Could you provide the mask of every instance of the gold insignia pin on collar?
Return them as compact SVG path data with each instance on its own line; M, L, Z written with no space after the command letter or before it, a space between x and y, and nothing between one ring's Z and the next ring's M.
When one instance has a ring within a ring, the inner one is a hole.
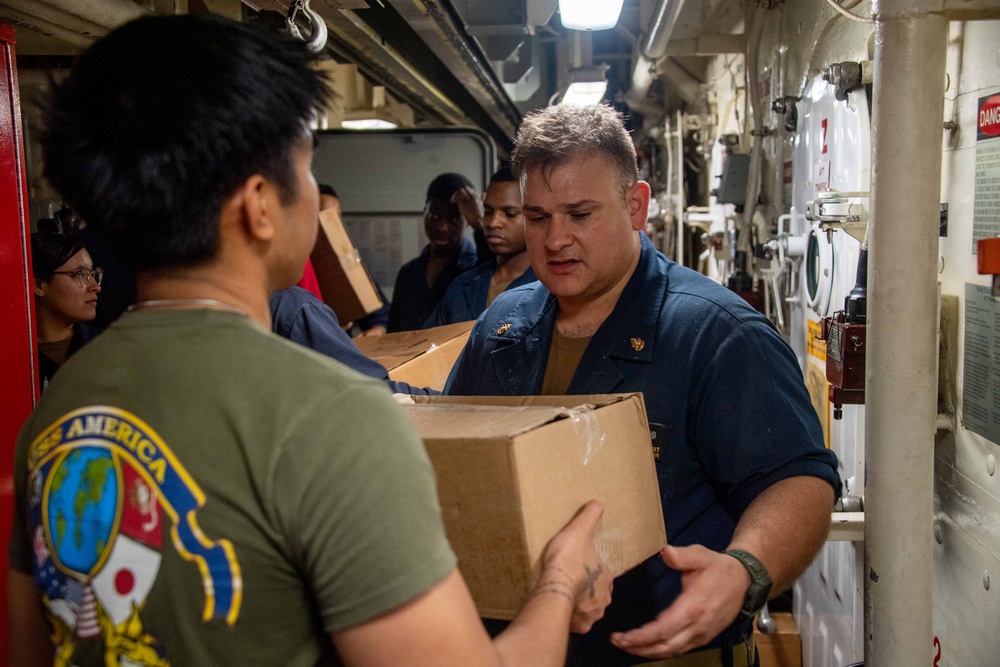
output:
M642 351L645 346L644 340L637 338L631 338L630 341L631 345L635 351Z
M498 328L497 333L498 335L502 335L506 333L511 327L511 323L504 323Z

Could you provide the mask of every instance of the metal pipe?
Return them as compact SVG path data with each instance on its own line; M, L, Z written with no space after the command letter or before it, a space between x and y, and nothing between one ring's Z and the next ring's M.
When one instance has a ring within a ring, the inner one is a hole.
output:
M90 37L86 37L39 18L6 6L0 6L0 19L18 29L36 32L50 36L73 46L85 48L91 45L96 40Z
M678 264L684 266L684 220L685 198L683 167L683 118L682 113L679 109L676 113L677 143L677 149L674 156L675 160L674 166L677 188L676 200L677 204L676 227L676 260Z
M666 53L670 37L684 4L684 0L660 0L653 16L649 32L642 44L641 55L650 60L656 60L663 57Z
M626 94L626 101L632 109L642 109L645 98L654 79L653 71L656 66L656 61L663 58L666 54L670 36L684 3L684 0L660 0L652 18L649 31L645 38L640 41L630 89Z
M92 39L102 37L108 33L108 29L103 26L98 25L76 15L69 13L37 0L1 0L0 4L10 8L24 13L51 24Z
M947 18L914 8L912 0L875 0L875 70L872 127L872 215L869 281L867 375L865 422L866 469L865 492L865 663L873 666L926 664L932 633L933 460L935 431L938 352L936 345L937 276L941 151L940 144L948 32ZM921 103L911 103L918 90Z
M129 0L38 0L41 2L52 7L77 16L108 29L113 29L132 20L150 14L148 10Z

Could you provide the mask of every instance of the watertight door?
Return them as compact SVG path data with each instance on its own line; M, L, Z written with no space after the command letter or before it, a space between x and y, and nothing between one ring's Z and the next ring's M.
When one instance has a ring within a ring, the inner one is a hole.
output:
M5 555L10 535L13 510L13 451L15 438L22 424L30 412L37 397L35 365L33 357L34 335L31 326L31 272L29 252L29 231L26 205L27 197L18 90L14 54L15 33L11 27L0 24L0 327L4 341L0 348L0 547ZM0 572L0 664L8 664L6 598L6 566Z

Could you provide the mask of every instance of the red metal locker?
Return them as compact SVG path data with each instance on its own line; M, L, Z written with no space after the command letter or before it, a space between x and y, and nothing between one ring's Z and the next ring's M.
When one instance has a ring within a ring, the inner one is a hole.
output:
M0 329L3 341L0 345L0 548L6 558L13 511L13 453L15 438L22 424L32 409L37 396L35 362L34 358L35 342L32 321L32 276L29 252L29 226L23 140L14 52L15 34L13 28L0 24ZM8 664L8 648L6 602L6 566L0 573L0 664Z

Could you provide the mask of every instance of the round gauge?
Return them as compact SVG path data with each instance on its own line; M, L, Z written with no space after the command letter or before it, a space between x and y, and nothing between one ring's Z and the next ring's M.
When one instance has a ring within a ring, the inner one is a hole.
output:
M833 246L827 238L827 233L814 226L808 235L805 266L804 267L808 306L821 317L827 316L833 285L835 254Z

